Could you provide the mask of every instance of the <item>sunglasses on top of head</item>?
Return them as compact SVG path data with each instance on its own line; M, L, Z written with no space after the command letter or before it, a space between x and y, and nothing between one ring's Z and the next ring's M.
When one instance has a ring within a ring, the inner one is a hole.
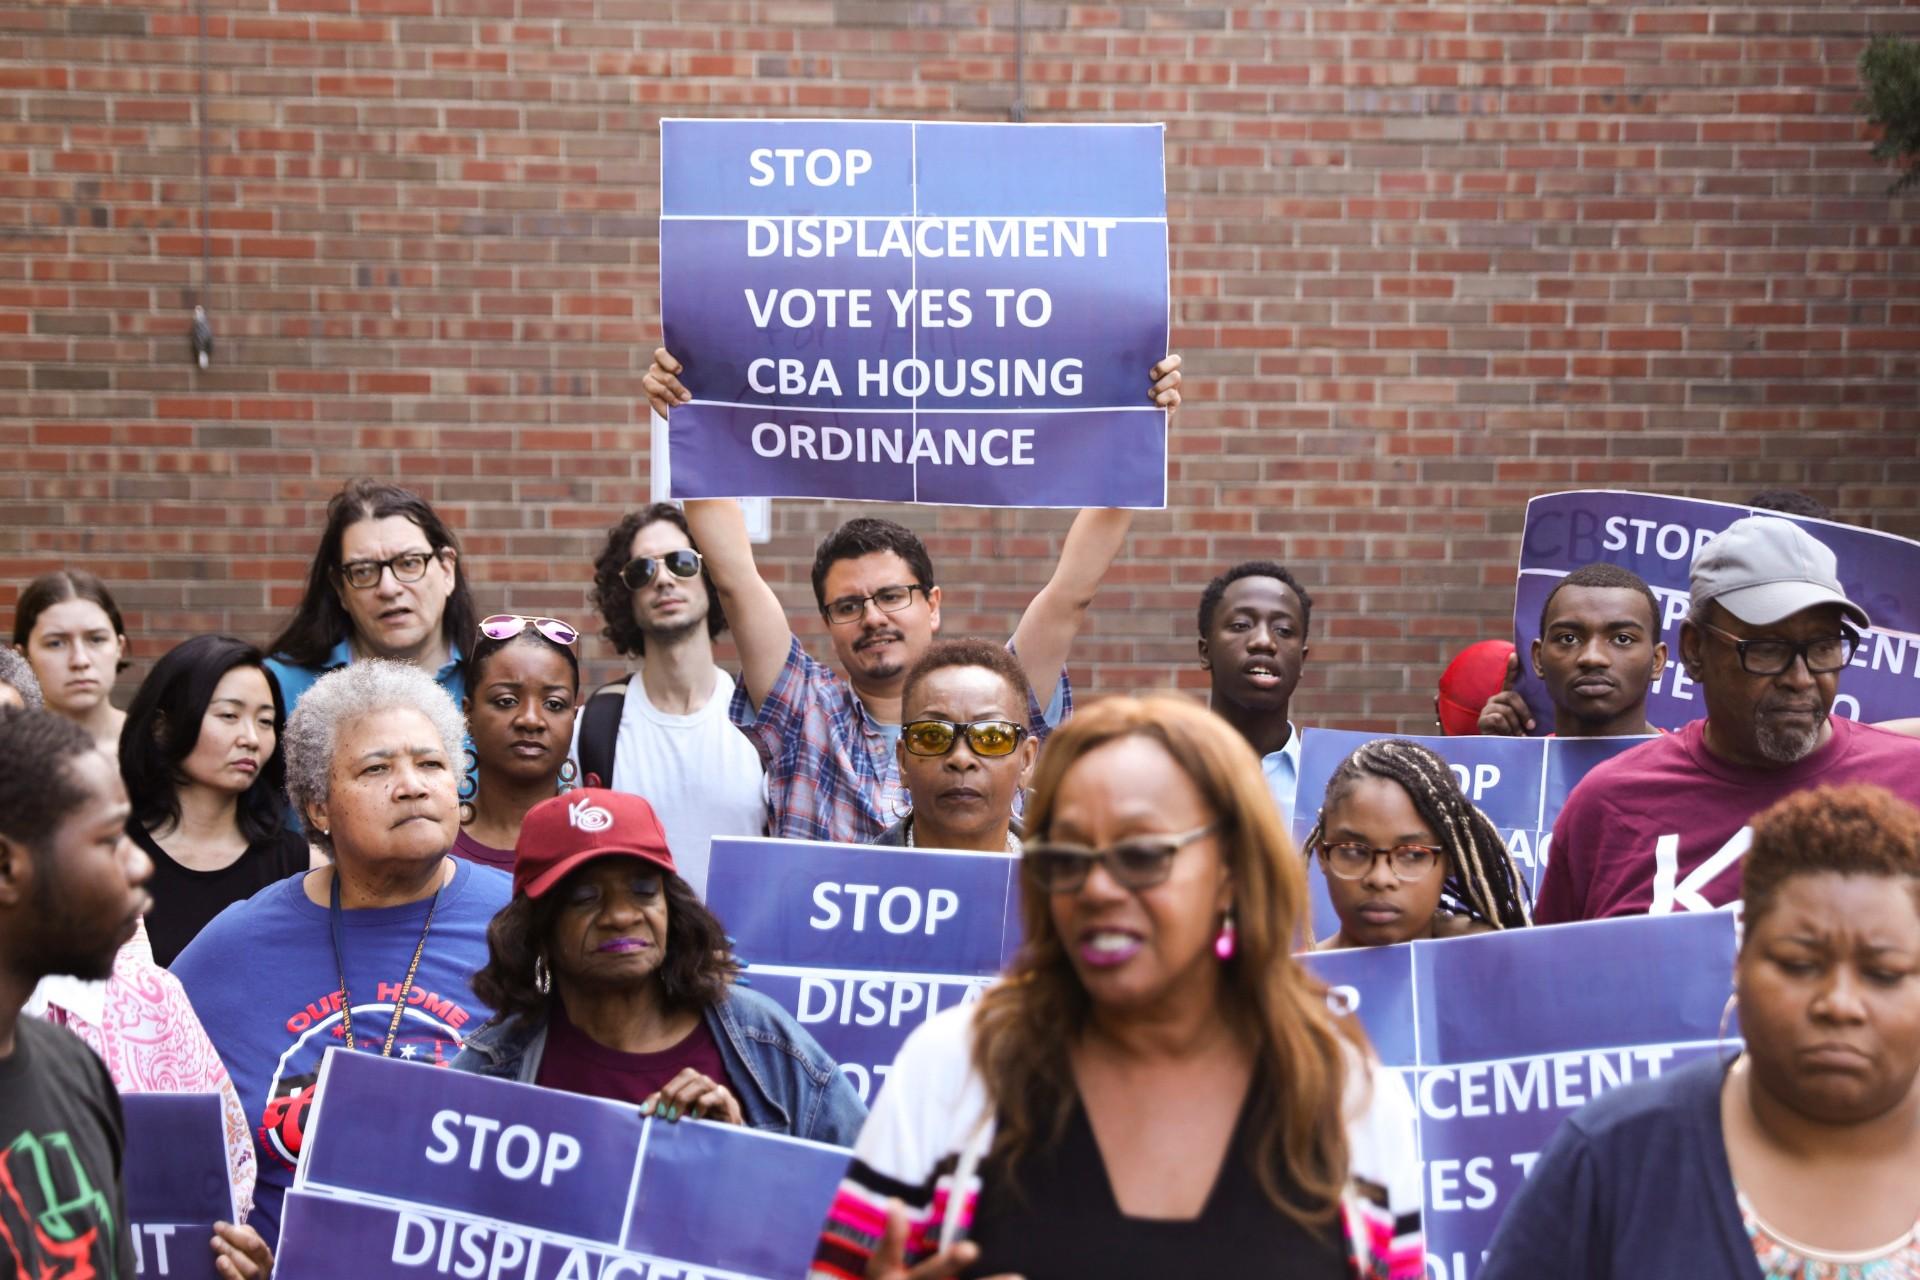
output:
M702 560L700 553L690 548L671 550L660 557L646 556L636 557L620 570L619 577L630 590L640 590L653 582L662 566L674 577L682 579L693 579L701 572Z
M479 628L483 636L496 641L508 640L520 634L529 626L533 626L540 635L558 644L572 646L580 634L572 625L556 618L524 615L499 614L490 616L480 621Z

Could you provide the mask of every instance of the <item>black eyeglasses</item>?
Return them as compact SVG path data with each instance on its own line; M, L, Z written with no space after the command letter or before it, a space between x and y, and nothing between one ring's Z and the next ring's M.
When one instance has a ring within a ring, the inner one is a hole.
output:
M1803 659L1810 674L1828 674L1840 671L1848 665L1857 650L1861 637L1851 630L1843 630L1839 635L1820 638L1804 643L1773 639L1743 639L1710 624L1698 623L1701 628L1718 636L1734 646L1743 670L1750 674L1768 676L1782 674L1791 668L1796 658Z
M349 562L339 566L338 573L351 588L362 590L373 588L380 582L384 572L390 570L397 582L405 584L416 582L424 578L429 566L438 556L439 552L414 550L383 560L364 560Z
M920 584L905 584L882 587L870 595L844 597L828 602L822 611L828 622L835 625L842 625L857 621L864 615L866 604L870 601L884 613L897 613L908 607L915 591L924 592L928 589Z
M968 722L959 722L937 719L922 719L906 723L902 731L902 740L909 754L926 757L941 757L951 752L963 733L972 752L982 758L998 758L1010 755L1028 731L1025 727L1010 721L997 719Z
M1103 865L1116 883L1129 890L1142 890L1164 882L1170 874L1172 859L1180 849L1216 831L1221 824L1214 822L1184 833L1131 838L1101 851L1071 844L1044 842L1026 845L1022 858L1023 871L1041 888L1048 893L1076 892L1084 886L1095 863Z
M703 561L700 553L690 548L674 549L661 557L641 556L632 560L620 570L619 577L630 590L641 590L653 581L662 565L672 575L681 579L692 579L700 573Z
M1437 847L1411 844L1382 848L1356 842L1344 842L1321 847L1327 868L1333 875L1345 880L1359 880L1369 874L1378 857L1386 857L1391 870L1400 881L1410 883L1424 879L1437 864L1443 850Z

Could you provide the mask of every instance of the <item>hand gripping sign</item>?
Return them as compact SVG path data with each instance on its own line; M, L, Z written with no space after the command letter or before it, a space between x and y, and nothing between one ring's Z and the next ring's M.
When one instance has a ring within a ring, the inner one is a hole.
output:
M1034 125L837 121L666 120L662 122L661 300L664 335L694 401L673 411L669 429L672 497L802 496L1005 506L1164 506L1166 487L1166 414L1148 402L1148 371L1168 351L1167 233L1162 130L1159 125Z
M644 1119L633 1106L334 1049L324 1062L305 1156L286 1205L275 1280L482 1280L773 1280L790 1276L809 1257L849 1154L843 1149L717 1123Z

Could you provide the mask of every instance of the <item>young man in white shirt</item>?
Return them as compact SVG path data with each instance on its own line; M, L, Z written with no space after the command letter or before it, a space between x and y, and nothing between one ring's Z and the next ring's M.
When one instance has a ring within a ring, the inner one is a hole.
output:
M658 502L627 517L612 530L596 562L593 601L603 621L603 634L623 656L640 660L636 674L597 690L578 718L574 755L584 781L643 796L657 813L681 873L696 890L704 893L710 839L716 835L762 835L767 823L767 792L762 761L754 745L728 718L736 682L713 661L713 641L727 626L717 595L679 507Z

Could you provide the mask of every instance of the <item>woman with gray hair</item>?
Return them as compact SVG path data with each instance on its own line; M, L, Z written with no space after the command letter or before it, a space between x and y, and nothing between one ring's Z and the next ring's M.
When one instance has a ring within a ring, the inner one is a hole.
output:
M37 710L44 709L44 699L38 682L29 663L17 651L0 646L0 708L9 707Z
M307 692L287 724L283 745L289 797L311 841L329 854L332 864L279 882L220 913L172 965L240 1092L260 1146L254 1224L270 1243L278 1239L282 1201L297 1161L322 1052L331 1046L445 1066L492 1013L471 993L470 978L487 960L486 926L510 898L510 880L502 872L448 856L459 827L456 766L465 732L453 700L419 667L369 659L325 675Z

